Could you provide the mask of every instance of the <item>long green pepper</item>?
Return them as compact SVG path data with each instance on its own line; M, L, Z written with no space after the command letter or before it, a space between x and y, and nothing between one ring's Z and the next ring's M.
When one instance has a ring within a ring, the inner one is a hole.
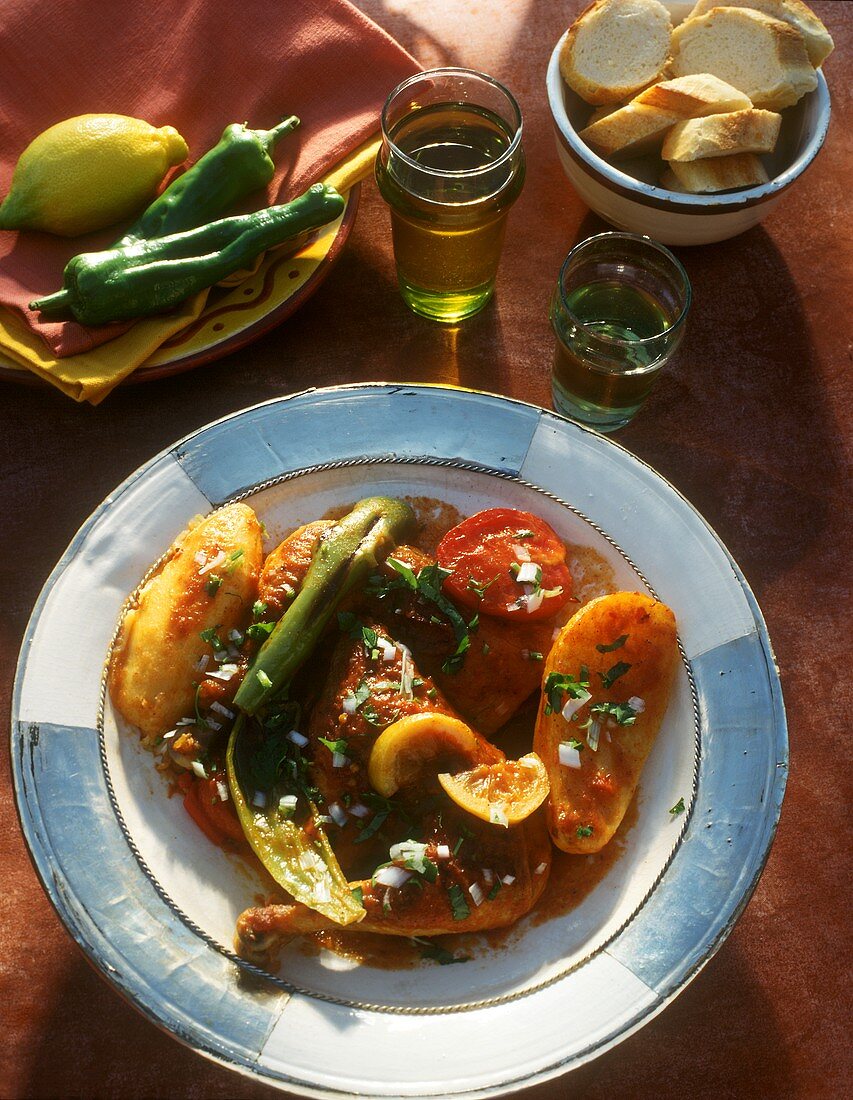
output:
M30 303L30 308L48 316L70 312L81 325L97 325L164 312L248 265L257 255L278 244L333 221L345 208L345 200L333 187L317 183L292 202L248 214L221 219L195 229L100 252L80 254L69 261L63 272L63 289Z
M148 207L139 218L112 247L125 247L145 239L149 240L195 228L222 217L241 200L271 182L275 169L270 154L279 139L299 126L301 120L291 115L271 130L253 130L244 124L233 124L226 127L218 143L184 173L176 178Z

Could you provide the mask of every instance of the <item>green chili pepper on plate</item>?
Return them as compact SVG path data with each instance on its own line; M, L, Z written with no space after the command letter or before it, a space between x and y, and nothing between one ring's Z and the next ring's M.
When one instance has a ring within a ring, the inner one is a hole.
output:
M80 254L69 261L63 273L63 289L31 303L30 308L51 316L70 312L81 325L97 325L163 312L248 265L259 253L336 219L345 208L345 200L333 187L317 183L292 202L243 215L221 219L195 229L100 252Z
M193 166L173 181L147 208L135 223L113 247L124 247L146 239L153 239L198 227L223 216L246 196L270 183L276 170L270 155L279 138L298 127L301 121L295 116L289 116L271 130L252 130L244 124L233 124L226 127L218 144L201 157Z

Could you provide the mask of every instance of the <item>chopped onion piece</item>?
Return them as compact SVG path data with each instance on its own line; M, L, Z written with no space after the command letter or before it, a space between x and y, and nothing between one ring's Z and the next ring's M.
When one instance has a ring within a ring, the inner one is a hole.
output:
M612 739L609 730L605 729L605 736L608 743L612 743Z
M332 768L343 768L350 762L347 756L338 752L334 752L332 755Z
M451 855L451 851L449 846L445 844L439 844L436 849L436 858L444 860L449 859Z
M476 907L479 907L482 903L485 897L485 893L481 886L476 881L468 887L468 891Z
M578 698L574 698L570 697L566 702L561 711L562 716L566 721L570 721L573 715L585 705L591 697L590 692L584 689L580 689L580 694Z
M221 802L227 802L229 799L229 790L227 785L222 779L216 779L216 788Z
M295 812L297 804L297 795L285 795L280 797L278 807L279 812L283 815L287 817L293 816Z
M204 721L207 728L214 731L220 731L222 728L222 724L208 717L204 719Z
M299 857L299 863L301 868L307 872L316 871L324 866L321 858L313 851L308 850L301 853Z
M209 678L224 682L228 682L239 670L239 665L231 663L222 663L218 670L211 671L208 675Z
M542 571L541 566L527 559L521 566L516 576L516 581L521 584L530 584L535 586L539 585L542 575Z
M199 569L199 576L203 575L220 565L226 561L226 556L225 552L220 550L215 557L209 560L203 567Z
M191 767L194 773L199 777L203 779L209 778L202 762L198 760L195 760L191 762Z
M546 870L548 866L547 862L542 862L535 868L534 873L538 875L542 874Z
M351 715L355 713L358 705L355 695L351 693L345 696L342 702L342 709L344 713Z
M194 726L196 723L196 719L187 717L179 719L176 724L177 727Z
M211 705L210 709L222 715L227 718L232 719L235 717L235 713L217 701L214 701Z
M491 885L494 880L494 873L491 869L483 868L482 873L484 881L487 885Z
M587 731L586 737L589 748L593 751L597 751L599 744L601 729L601 724L599 720L595 718Z
M493 803L489 803L489 819L490 823L503 826L508 829L508 819L505 804Z
M540 589L539 591L531 593L525 597L526 608L528 613L532 613L539 609L544 599L544 594Z
M645 709L646 705L644 699L634 696L628 699L628 705L638 714L642 713Z
M371 814L371 810L366 806L360 803L358 803L349 807L349 812L352 816L363 819Z
M516 880L516 876L508 874L501 877L501 881L504 885L508 886L513 884Z
M346 810L339 803L335 802L328 805L328 812L334 823L340 827L346 826L348 818Z
M410 651L406 648L402 647L400 694L409 698L413 697L414 687L414 680L413 669Z
M172 729L163 734L161 740L164 741L168 741L174 738L177 734L177 729Z
M299 747L303 747L308 744L308 738L296 730L291 730L287 735L287 739Z
M239 630L232 628L228 633L228 639L238 645L242 644L244 639L243 635Z
M518 544L512 544L512 550L517 560L521 562L531 562L531 556L529 551L525 546Z
M560 742L558 752L560 765L575 769L580 769L581 763L579 750L566 742Z
M394 888L399 888L412 877L412 872L404 868L391 865L379 869L373 877L373 881L377 884Z
M207 667L210 661L210 654L204 653L195 664L195 669L198 671L204 671Z
M252 805L262 809L266 807L267 803L267 795L262 791L255 791L252 801Z
M195 553L194 558L195 562L200 565L204 565L207 559L204 551L200 550Z
M395 661L397 654L397 648L394 646L389 646L382 649L382 658L384 663L392 663Z

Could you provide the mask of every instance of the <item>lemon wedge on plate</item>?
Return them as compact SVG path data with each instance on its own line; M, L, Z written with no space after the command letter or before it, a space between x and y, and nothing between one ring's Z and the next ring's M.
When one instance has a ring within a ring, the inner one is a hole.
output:
M550 786L546 767L536 753L531 752L517 760L506 760L493 764L481 764L468 771L456 774L443 773L438 776L440 785L455 804L480 820L506 827L520 823L530 817L548 797Z
M434 712L423 712L405 717L389 725L379 736L372 747L368 767L368 777L373 788L384 797L390 797L402 787L415 782L428 770L434 776L442 765L446 767L453 763L471 765L483 760L498 760L503 755L462 721L446 714Z
M156 128L143 120L116 114L85 114L61 122L40 133L21 154L14 172L10 191L0 206L0 229L37 229L69 238L104 228L136 213L152 199L168 169L187 158L188 144L172 126Z

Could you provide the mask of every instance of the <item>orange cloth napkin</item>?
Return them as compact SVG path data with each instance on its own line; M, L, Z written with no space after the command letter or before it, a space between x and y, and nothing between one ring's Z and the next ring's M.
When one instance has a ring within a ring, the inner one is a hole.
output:
M266 195L257 194L246 210L289 200L324 175L377 130L379 113L389 91L419 66L392 38L345 0L177 0L156 0L116 5L115 0L41 0L4 0L0 31L0 55L4 60L4 77L0 84L0 116L4 121L0 154L0 195L8 191L17 157L36 135L54 123L83 113L118 113L142 118L156 126L174 125L189 143L191 163L216 144L226 124L246 121L252 128L269 128L285 115L298 114L302 127L281 139L274 157L278 169ZM71 240L34 232L0 232L0 305L44 341L47 359L81 355L129 331L126 323L89 329L74 322L45 324L27 308L30 300L61 287L63 267L74 254L106 247L122 233L122 225ZM164 315L163 340L175 330Z

